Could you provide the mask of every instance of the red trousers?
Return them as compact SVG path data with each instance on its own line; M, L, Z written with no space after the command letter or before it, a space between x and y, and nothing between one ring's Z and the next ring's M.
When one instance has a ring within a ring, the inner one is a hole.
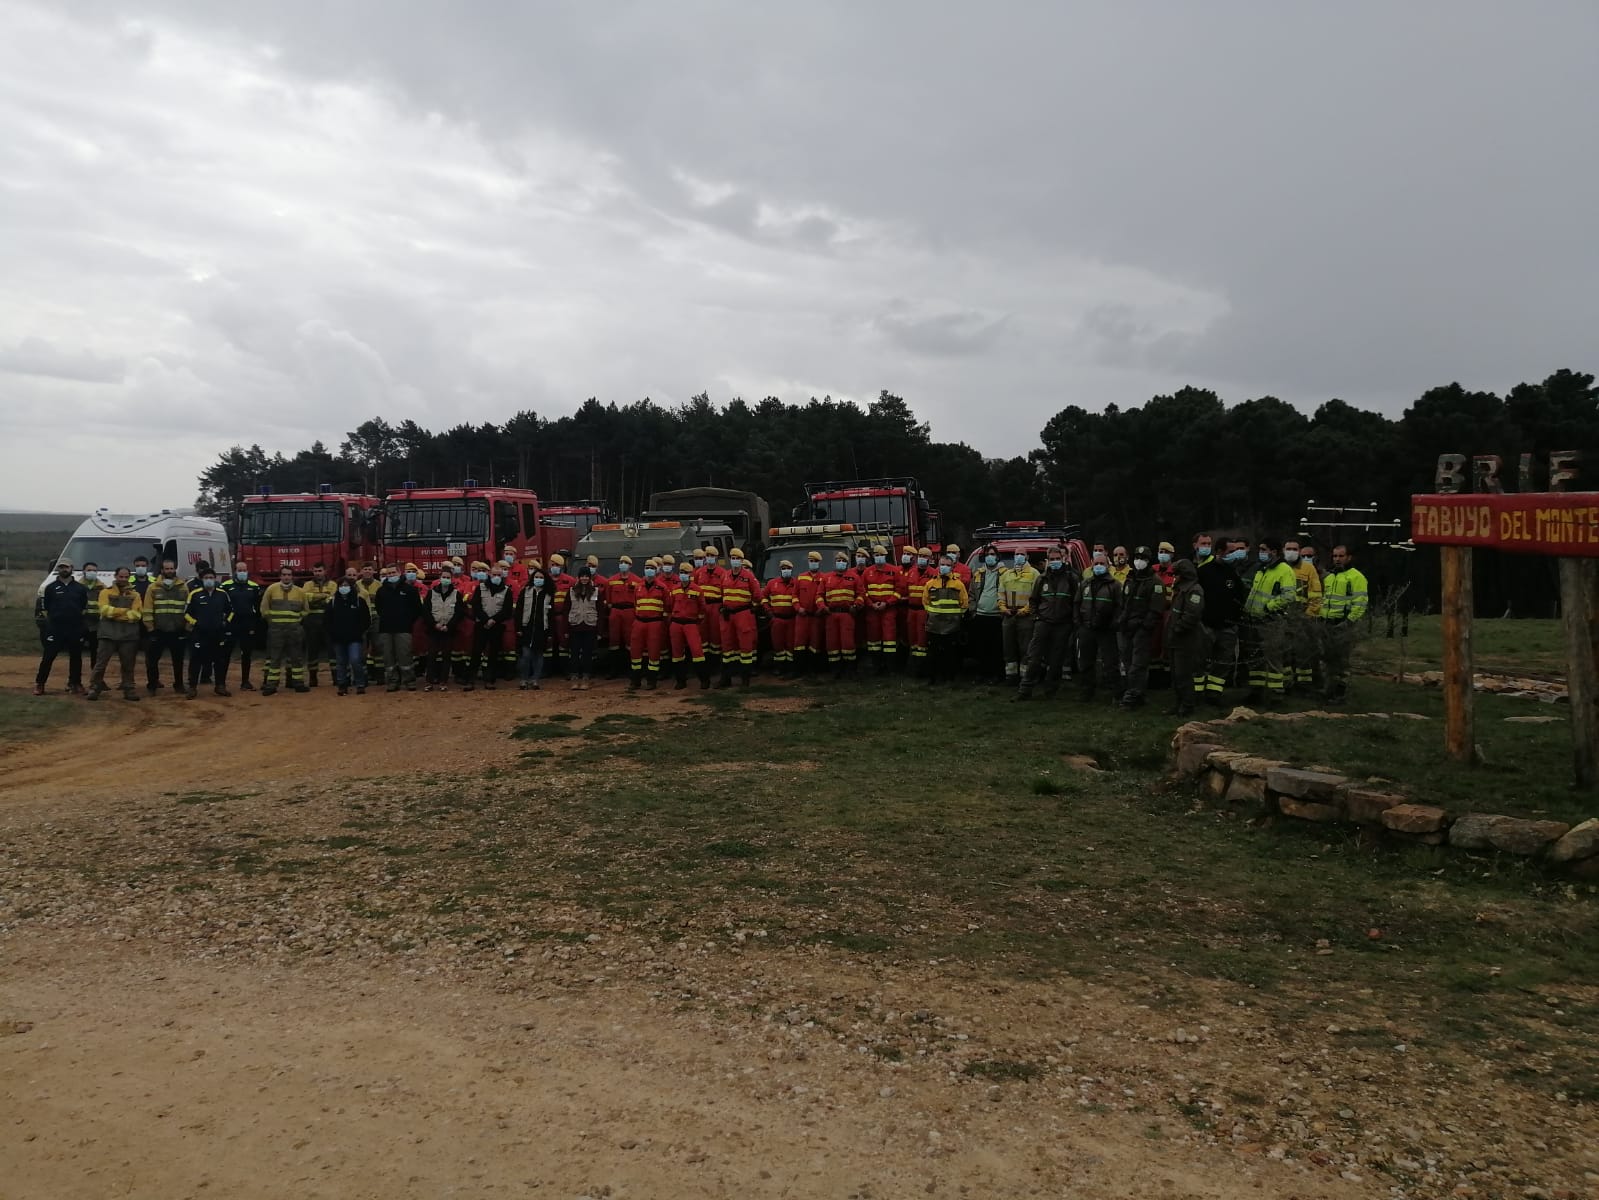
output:
M793 615L782 615L774 614L769 629L774 662L780 664L792 663L798 627L804 619Z
M866 611L866 647L869 652L883 652L891 654L896 652L897 609L893 607L878 611L868 607Z
M729 616L722 619L722 659L725 666L738 665L746 667L754 667L758 645L758 632L755 614L752 608L743 608L732 611Z
M698 619L674 619L669 628L671 658L674 663L680 663L687 660L696 665L704 663L704 649Z
M703 645L707 651L713 654L719 654L722 647L722 623L718 612L708 606L702 620L701 633Z
M856 613L846 610L844 611L830 611L826 617L827 649L829 661L854 661L856 654Z
M906 640L909 642L911 657L923 658L927 655L926 610L919 606L911 606L906 609Z
M663 641L663 622L661 618L646 618L633 621L630 639L630 653L631 667L634 671L647 670L658 673Z
M824 648L825 628L825 613L800 614L795 617L793 649L797 651L816 650L820 651Z
M608 613L608 646L630 652L632 633L635 622L635 612L631 609L613 609Z

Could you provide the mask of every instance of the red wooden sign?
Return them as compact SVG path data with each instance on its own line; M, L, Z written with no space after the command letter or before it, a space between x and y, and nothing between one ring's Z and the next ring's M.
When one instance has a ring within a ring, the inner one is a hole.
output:
M1413 495L1411 539L1418 544L1474 546L1512 552L1567 557L1599 557L1599 492L1554 492L1546 493L1516 493Z

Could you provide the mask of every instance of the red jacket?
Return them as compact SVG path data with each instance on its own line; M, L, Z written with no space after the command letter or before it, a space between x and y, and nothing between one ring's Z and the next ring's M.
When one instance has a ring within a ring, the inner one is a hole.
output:
M852 566L841 572L834 571L824 574L823 602L826 612L844 612L856 610L864 603L865 593L859 573Z
M763 606L767 612L775 616L794 616L796 611L798 598L798 582L792 579L784 580L780 575L767 582L764 589Z
M808 570L796 576L793 582L795 591L796 609L801 615L819 614L822 610L822 596L825 583L825 573L819 570Z
M730 611L753 609L759 605L762 593L760 581L754 571L747 564L736 574L729 569L720 571L721 607Z
M670 590L667 606L667 615L673 619L692 620L696 621L704 615L706 608L704 599L699 589L691 583L686 585L679 581Z
M632 608L635 604L637 593L644 583L643 579L630 573L625 574L619 573L606 580L604 586L600 588L602 602L611 610Z

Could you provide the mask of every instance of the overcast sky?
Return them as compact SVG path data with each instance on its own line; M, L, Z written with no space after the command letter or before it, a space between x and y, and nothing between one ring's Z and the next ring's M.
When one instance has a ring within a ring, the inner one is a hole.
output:
M191 503L197 473L233 442L289 451L343 434L374 413L435 427L639 399L904 395L943 440L966 440L988 454L1024 453L1063 405L1134 404L1190 381L1237 401L1271 392L1310 409L1332 395L1396 413L1425 387L1452 380L1496 390L1562 367L1599 368L1599 6L1589 0L1506 3L969 3L887 0L407 3L396 0L0 0L0 507L80 509Z

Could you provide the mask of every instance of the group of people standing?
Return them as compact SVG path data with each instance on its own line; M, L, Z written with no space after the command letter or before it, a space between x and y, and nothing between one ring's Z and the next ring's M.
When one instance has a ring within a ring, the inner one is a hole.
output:
M1203 701L1220 704L1224 691L1243 675L1250 703L1274 703L1291 690L1317 688L1328 703L1343 702L1355 626L1368 610L1367 584L1347 546L1333 547L1331 571L1323 576L1306 544L1196 534L1191 557L1178 558L1169 541L1127 550L1096 545L1088 568L1075 572L1060 545L1037 556L984 546L970 567L957 547L841 546L830 565L813 549L801 567L786 559L764 584L740 549L703 548L679 561L668 555L638 564L624 555L608 578L592 556L569 572L565 556L507 555L493 563L450 561L426 576L414 563L351 566L336 580L318 563L304 582L288 567L264 585L241 562L223 576L204 563L187 579L169 559L153 574L144 558L103 577L95 563L84 563L81 583L65 560L40 594L37 615L44 649L34 691L42 695L57 656L69 658L69 690L82 693L84 650L90 663L89 699L104 693L111 658L120 661L122 696L137 701L136 657L144 650L146 692L162 690L162 663L170 661L171 686L194 699L203 684L224 696L235 655L242 689L251 691L254 654L264 647L261 693L316 688L325 668L341 695L381 683L388 691L493 688L503 681L539 689L548 667L586 691L602 651L633 689L654 689L664 673L685 689L692 674L703 688L751 684L765 624L776 675L853 675L864 661L879 673L908 668L931 684L955 681L969 661L978 679L1009 684L1024 701L1075 676L1085 701L1103 689L1124 709L1144 705L1153 663L1168 661L1178 714Z

